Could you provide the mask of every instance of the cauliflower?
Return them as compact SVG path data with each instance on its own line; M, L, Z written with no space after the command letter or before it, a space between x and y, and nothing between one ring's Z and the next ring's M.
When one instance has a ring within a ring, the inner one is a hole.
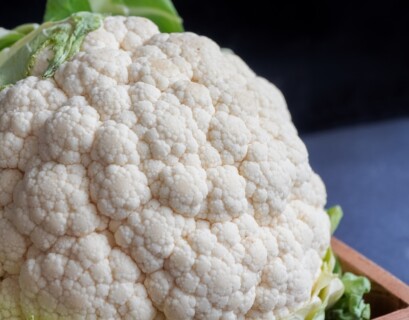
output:
M281 92L272 84L253 73L239 57L221 49L211 39L191 33L160 33L156 25L146 18L89 14L92 19L76 53L61 58L60 53L41 48L37 52L28 76L0 91L0 317L5 320L33 317L37 319L132 319L141 320L164 319L174 320L201 319L286 319L309 304L314 285L321 273L322 260L330 244L330 221L324 209L326 193L322 182L309 166L307 150L297 134ZM76 30L75 22L68 31Z

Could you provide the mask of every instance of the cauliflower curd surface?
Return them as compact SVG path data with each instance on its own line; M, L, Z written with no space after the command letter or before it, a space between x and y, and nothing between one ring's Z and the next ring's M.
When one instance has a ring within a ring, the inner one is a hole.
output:
M208 38L191 33L162 34L148 19L134 17L106 17L100 29L87 34L79 53L59 67L54 76L47 79L39 77L48 53L43 51L31 76L0 92L0 319L88 319L178 320L193 319L282 319L307 303L330 240L330 222L323 208L326 200L325 189L319 177L310 168L307 151L292 123L284 98L275 86L254 74L236 55L222 50Z

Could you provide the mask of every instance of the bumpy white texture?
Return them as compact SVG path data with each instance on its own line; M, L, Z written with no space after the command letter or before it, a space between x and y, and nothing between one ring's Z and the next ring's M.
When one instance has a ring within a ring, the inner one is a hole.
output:
M234 54L223 51L211 40L191 33L161 34L153 23L143 18L107 17L102 27L87 36L79 53L60 67L52 79L29 77L0 92L0 305L0 318L9 320L33 315L47 319L230 319L279 319L289 315L309 301L311 289L320 271L321 259L329 245L330 225L323 208L326 196L324 185L308 164L308 154L293 125L283 97L276 87L256 75Z
M1 281L0 286L0 318L6 320L22 320L22 314L20 304L20 288L17 276L11 276Z
M25 316L33 316L48 319L78 319L82 318L93 319L152 319L156 312L147 294L143 282L143 276L135 263L124 253L118 249L112 248L106 235L92 233L79 239L62 236L48 252L40 252L35 248L31 248L28 253L28 258L20 273L21 303Z
M9 218L20 233L28 236L35 246L42 250L48 250L62 235L79 236L84 236L98 229L102 222L95 207L90 201L88 192L89 184L85 169L80 165L64 165L51 162L39 162L38 166L32 166L30 171L26 173L24 179L16 188L14 196L14 202L8 213Z
M25 237L18 232L10 222L4 216L2 209L0 209L0 231L1 229L0 238L0 277L4 276L13 275L18 275L20 271L21 266L24 261L24 256L27 250L28 241Z

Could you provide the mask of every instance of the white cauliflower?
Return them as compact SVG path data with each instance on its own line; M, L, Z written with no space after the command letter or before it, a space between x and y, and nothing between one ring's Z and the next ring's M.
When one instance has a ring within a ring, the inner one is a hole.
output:
M321 263L330 241L330 222L323 208L326 200L325 188L308 163L308 154L293 125L283 96L275 86L254 74L236 55L222 50L210 39L191 33L160 34L156 25L143 17L101 17L101 25L85 37L78 53L56 68L53 77L44 78L38 75L46 69L50 51L39 51L34 74L0 91L0 318L8 320L34 317L38 319L163 319L176 320L199 319L280 319L288 317L309 303L313 286L321 271Z

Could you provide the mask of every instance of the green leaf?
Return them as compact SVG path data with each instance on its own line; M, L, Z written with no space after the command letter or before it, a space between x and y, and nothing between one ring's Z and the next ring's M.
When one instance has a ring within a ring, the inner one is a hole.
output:
M331 234L334 234L343 216L343 212L340 206L335 206L331 208L330 207L327 211L328 216L329 215L331 226Z
M0 51L12 45L23 37L25 35L11 30L0 29Z
M73 13L81 11L89 11L97 13L106 14L132 16L142 16L150 19L158 25L159 29L163 32L179 32L183 31L182 19L179 16L175 8L170 0L48 0L46 8L46 12L44 18L45 21L53 21L63 19L69 16Z
M343 273L341 264L339 260L336 256L334 256L335 258L335 265L333 271L336 274L340 276L343 274L341 273Z
M367 278L360 276L355 276L354 274L350 273L345 273L342 278L342 280L345 286L346 293L353 295L363 296L363 294L368 293L370 290L371 286L370 282Z
M102 23L102 16L98 14L83 12L71 15L68 19L57 22L47 22L42 25L22 38L10 48L0 52L0 89L28 76L35 66L39 54L46 51L50 51L52 53L47 66L41 75L45 77L50 77L61 64L78 52L85 36L90 32L100 27Z
M67 18L72 14L77 12L86 11L92 11L88 0L48 0L46 6L46 10L44 18L44 21L56 21L61 20Z
M39 27L39 24L35 23L28 23L19 26L13 29L13 31L15 31L21 34L27 35L28 34L35 30Z
M364 302L363 296L371 290L371 282L366 278L361 276L357 276L351 273L345 273L341 279L345 289L344 296L327 312L326 319L331 320L370 320L370 305Z
M0 28L0 51L11 46L22 38L29 33L34 30L38 27L38 24L24 24L12 30L8 30L3 28Z

